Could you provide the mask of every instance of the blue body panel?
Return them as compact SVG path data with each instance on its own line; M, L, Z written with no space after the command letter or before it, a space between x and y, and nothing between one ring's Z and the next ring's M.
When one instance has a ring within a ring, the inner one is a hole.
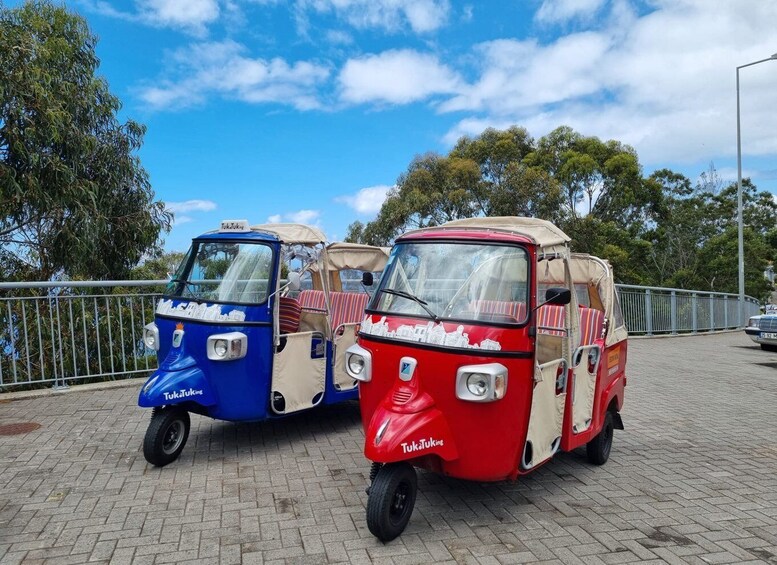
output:
M159 333L159 369L152 374L141 390L138 402L140 407L154 407L179 404L188 410L222 420L235 421L253 421L280 417L269 410L274 348L273 339L273 299L268 303L257 305L243 305L199 303L186 299L168 297L161 299L155 320ZM247 336L247 351L244 358L226 361L214 361L207 358L207 340L210 335L240 331ZM358 398L357 389L341 393L334 388L332 370L333 351L331 342L326 341L327 368L326 381L323 403L327 404ZM279 243L266 234L252 232L243 234L216 234L203 236L203 239L258 240L272 243L277 268ZM176 331L182 332L176 348L173 344L173 337ZM270 287L274 289L278 270L276 267ZM238 320L232 312L239 313L243 320Z

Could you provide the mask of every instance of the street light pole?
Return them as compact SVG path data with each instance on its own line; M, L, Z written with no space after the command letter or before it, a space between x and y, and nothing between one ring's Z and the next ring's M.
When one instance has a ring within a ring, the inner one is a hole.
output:
M771 56L771 57L736 67L737 118L737 167L738 171L737 194L738 241L738 270L739 302L739 327L744 327L744 300L745 296L744 267L743 219L742 175L741 142L740 109L740 86L739 73L740 69L762 63L768 61L777 59L777 52Z

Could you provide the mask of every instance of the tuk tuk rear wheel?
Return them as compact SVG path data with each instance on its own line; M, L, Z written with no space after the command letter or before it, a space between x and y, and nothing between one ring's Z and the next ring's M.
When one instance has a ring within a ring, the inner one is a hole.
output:
M161 409L155 409L144 438L143 451L146 460L154 466L162 467L177 459L185 446L190 431L190 417L187 411L178 407L170 407Z
M596 465L602 465L607 462L610 454L614 432L614 421L612 412L607 411L602 428L597 436L586 444L587 457L589 462Z
M370 488L367 507L367 524L371 533L383 542L391 541L400 535L404 530L412 514L417 494L417 478L415 469L409 463L394 463L381 466Z

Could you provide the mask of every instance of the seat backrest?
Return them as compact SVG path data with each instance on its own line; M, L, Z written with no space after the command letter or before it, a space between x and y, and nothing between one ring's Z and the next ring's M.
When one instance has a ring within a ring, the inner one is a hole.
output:
M279 297L279 326L281 334L288 334L297 333L299 330L302 307L296 299L289 297Z
M565 328L565 306L547 304L542 306L538 309L537 318L538 333L549 335L553 335L562 336L566 335Z
M476 300L470 304L470 309L478 312L488 314L499 314L512 317L516 322L520 322L524 320L526 315L526 304L522 302L499 301L493 300Z
M330 320L332 330L335 330L339 325L347 323L353 323L362 321L366 307L370 297L365 293L337 292L330 292L331 313Z
M298 300L303 310L325 311L326 309L325 295L323 291L319 290L302 290L299 295Z
M597 338L601 337L604 326L604 313L599 310L584 307L580 309L580 345L592 345Z

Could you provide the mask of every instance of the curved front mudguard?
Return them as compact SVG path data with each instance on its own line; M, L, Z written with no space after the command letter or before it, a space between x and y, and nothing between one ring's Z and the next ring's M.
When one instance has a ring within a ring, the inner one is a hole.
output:
M367 430L365 440L365 455L369 460L381 463L389 463L407 460L429 455L436 455L446 461L451 461L459 458L458 451L446 420L442 412L433 406L419 412L405 413L399 412L380 406L373 415Z
M194 365L184 369L172 371L159 370L155 372L143 386L139 395L138 404L142 407L154 407L177 404L187 402L194 402L203 406L212 406L217 404L217 396L210 386L203 372Z

